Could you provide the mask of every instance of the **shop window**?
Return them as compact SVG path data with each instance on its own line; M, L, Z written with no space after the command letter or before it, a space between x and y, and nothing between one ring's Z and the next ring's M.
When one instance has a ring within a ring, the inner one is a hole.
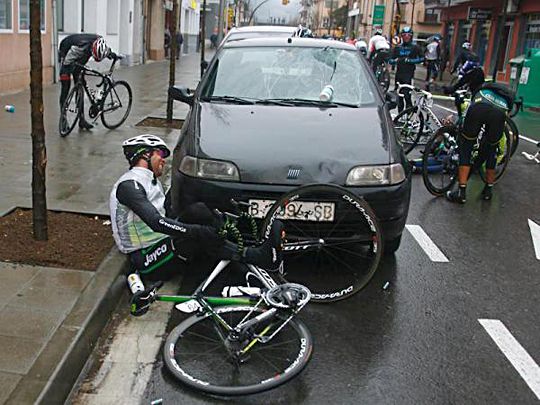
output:
M509 23L507 22L504 27L499 45L500 46L498 54L497 62L498 70L505 71L507 62L509 58L509 54L510 50L511 40L513 29L513 23Z
M12 13L12 0L0 0L0 32L5 30L11 32L13 28Z
M19 31L28 31L30 27L30 0L19 0ZM45 19L45 0L40 0L41 24L41 31L45 33L45 26L46 28Z
M57 27L58 31L63 32L64 30L64 0L56 0L56 7L57 23Z
M531 14L528 16L527 23L525 30L524 47L524 53L526 53L529 49L534 48L540 48L540 14Z

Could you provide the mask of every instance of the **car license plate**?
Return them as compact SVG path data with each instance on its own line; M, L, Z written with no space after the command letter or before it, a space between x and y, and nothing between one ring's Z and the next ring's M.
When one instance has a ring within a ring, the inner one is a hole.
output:
M324 222L331 222L334 220L335 204L328 202L309 202L295 201L289 203L284 211L278 215L278 219L293 219L305 221ZM249 199L250 209L250 215L256 218L264 218L266 214L271 208L275 201L273 200Z

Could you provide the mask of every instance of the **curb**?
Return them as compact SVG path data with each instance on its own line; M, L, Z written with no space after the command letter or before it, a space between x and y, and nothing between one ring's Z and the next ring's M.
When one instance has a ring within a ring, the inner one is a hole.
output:
M8 400L6 404L34 403L41 404L61 404L65 402L87 361L99 337L102 330L108 321L122 294L126 292L124 272L129 265L127 258L114 246L96 270L94 277L83 291L72 309L50 339L50 343L44 348L26 376L22 378L17 387Z

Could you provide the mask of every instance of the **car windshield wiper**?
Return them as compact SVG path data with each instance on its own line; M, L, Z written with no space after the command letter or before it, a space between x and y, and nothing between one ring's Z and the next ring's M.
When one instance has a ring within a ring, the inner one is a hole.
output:
M269 104L273 105L288 106L292 106L297 105L293 102L289 102L288 100L282 99L261 99L256 101L256 104L264 104L268 105Z
M239 97L231 96L209 96L201 98L202 101L222 101L230 103L241 104L255 104L255 102L254 101Z
M337 107L338 104L331 102L325 102L318 100L307 99L297 98L273 98L271 99L266 99L260 100L269 103L286 103L289 105L310 105L324 107Z

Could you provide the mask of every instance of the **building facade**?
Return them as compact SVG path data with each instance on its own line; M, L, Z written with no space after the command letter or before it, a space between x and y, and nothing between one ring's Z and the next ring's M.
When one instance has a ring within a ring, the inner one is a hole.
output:
M336 37L342 36L345 32L345 27L340 27L336 26L336 23L331 16L335 10L347 4L347 0L316 0L312 3L313 11L311 15L313 23L314 30L315 35L319 36L328 35Z
M28 87L30 82L29 31L30 16L29 11L29 0L0 0L0 93L13 92ZM42 47L43 61L43 76L44 82L51 82L53 77L53 67L55 51L53 46L52 0L43 0L41 8Z

